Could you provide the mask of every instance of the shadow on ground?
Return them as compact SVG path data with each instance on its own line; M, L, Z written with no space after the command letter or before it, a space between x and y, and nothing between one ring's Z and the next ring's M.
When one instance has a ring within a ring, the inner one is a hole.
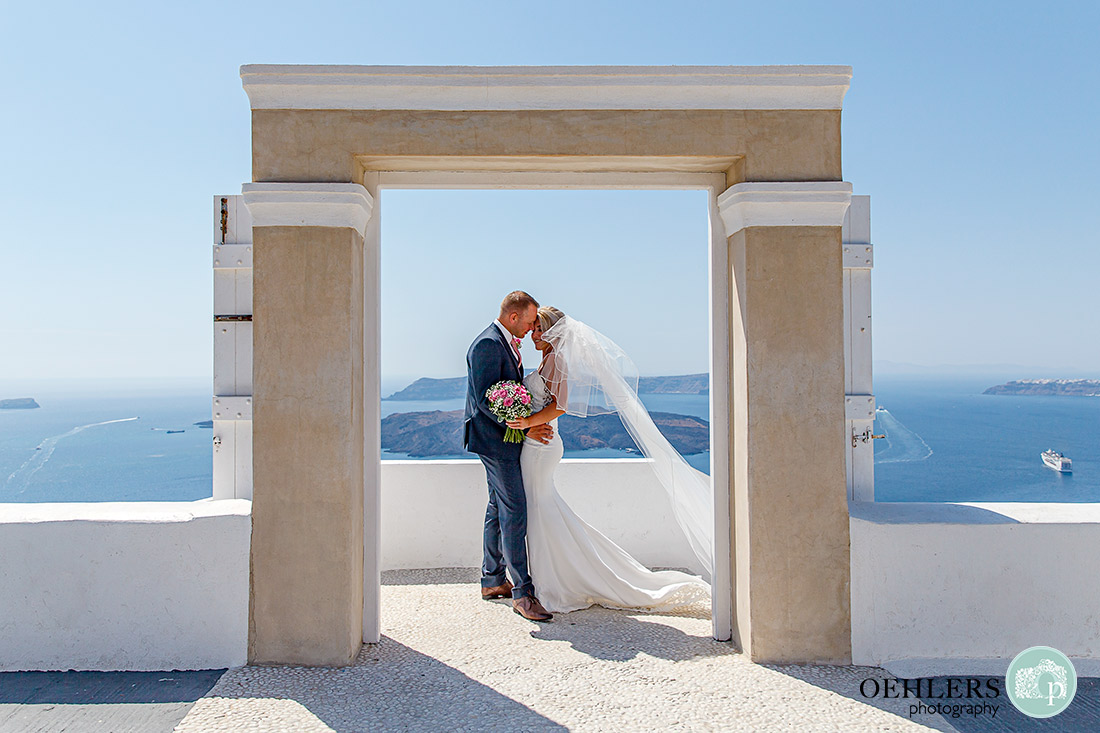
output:
M565 731L562 726L450 666L383 635L380 644L364 646L353 666L344 668L268 667L251 666L233 670L192 711L179 731L209 731L228 716L244 729L250 722L269 730L332 730L340 733L387 730L477 730L498 727L514 730Z
M179 672L76 672L0 672L0 731L96 731L137 732L170 731L181 721L196 702L212 688L226 669Z
M998 700L1001 704L997 716L992 720L987 716L978 719L961 715L957 718L952 717L948 719L960 733L998 733L1002 732L1023 733L1037 732L1052 733L1079 733L1085 731L1100 731L1100 678L1079 678L1074 699L1064 711L1056 716L1042 719L1032 718L1016 709L1003 691L1006 689L1004 677L974 676L982 681L983 690L987 680L998 680L1002 694ZM936 679L945 685L947 678L941 677Z
M595 659L620 662L631 660L641 654L672 661L683 661L696 658L739 654L737 648L731 642L720 642L708 637L692 635L660 621L677 617L710 618L703 610L681 614L632 614L595 606L588 609L557 615L551 623L541 625L530 633L532 640L567 642L577 651Z
M470 585L476 588L480 582L480 570L476 568L439 568L417 569L387 570L381 573L381 585L386 586L393 586Z
M1085 731L1100 731L1100 678L1080 678L1074 700L1066 710L1053 718L1037 719L1025 715L1015 708L1007 696L1004 678L972 675L955 677L955 689L965 692L969 679L980 680L978 689L986 693L984 697L959 697L951 699L935 697L947 691L949 677L924 678L916 689L927 691L920 696L884 698L884 679L895 679L882 669L867 667L844 667L763 665L776 671L838 694L938 730L965 733L1078 733ZM862 692L872 692L874 687L870 684L861 691L861 684L872 677L879 682L877 696L865 696ZM1000 695L992 696L987 685L988 680L998 680Z

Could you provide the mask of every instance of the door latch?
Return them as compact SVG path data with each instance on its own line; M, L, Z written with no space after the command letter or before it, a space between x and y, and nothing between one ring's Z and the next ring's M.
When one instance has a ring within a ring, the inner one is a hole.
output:
M880 439L885 438L885 434L877 435L872 433L870 428L866 428L863 433L858 434L853 431L852 438L852 447L857 447L858 442L868 443L873 439Z

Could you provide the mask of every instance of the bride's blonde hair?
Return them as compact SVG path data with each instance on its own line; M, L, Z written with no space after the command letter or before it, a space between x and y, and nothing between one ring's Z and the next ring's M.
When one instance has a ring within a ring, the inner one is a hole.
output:
M549 329L562 318L565 314L557 308L549 306L538 307L537 316L542 330L545 331Z

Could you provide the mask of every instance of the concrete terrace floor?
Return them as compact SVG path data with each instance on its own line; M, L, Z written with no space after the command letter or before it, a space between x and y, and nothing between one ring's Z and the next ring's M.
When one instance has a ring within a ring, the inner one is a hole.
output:
M383 643L363 648L355 665L347 668L246 667L222 671L179 673L6 673L0 676L0 733L11 731L303 731L473 731L500 729L523 731L916 731L1100 731L1100 679L1082 679L1072 706L1056 718L1035 721L1017 712L1005 697L991 700L998 714L946 719L935 714L908 715L913 700L863 699L858 686L867 676L890 677L884 670L866 667L756 665L729 644L712 641L707 608L678 615L647 615L595 608L558 616L549 624L533 624L514 614L506 601L483 602L478 598L476 569L389 571L383 579Z

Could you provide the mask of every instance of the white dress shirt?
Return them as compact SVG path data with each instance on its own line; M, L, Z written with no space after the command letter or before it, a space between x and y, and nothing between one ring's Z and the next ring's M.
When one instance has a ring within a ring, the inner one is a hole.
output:
M496 318L493 323L501 330L505 337L507 342L511 348L511 351L516 360L518 365L522 368L522 360L519 351L513 347L514 341L513 343L514 335Z

